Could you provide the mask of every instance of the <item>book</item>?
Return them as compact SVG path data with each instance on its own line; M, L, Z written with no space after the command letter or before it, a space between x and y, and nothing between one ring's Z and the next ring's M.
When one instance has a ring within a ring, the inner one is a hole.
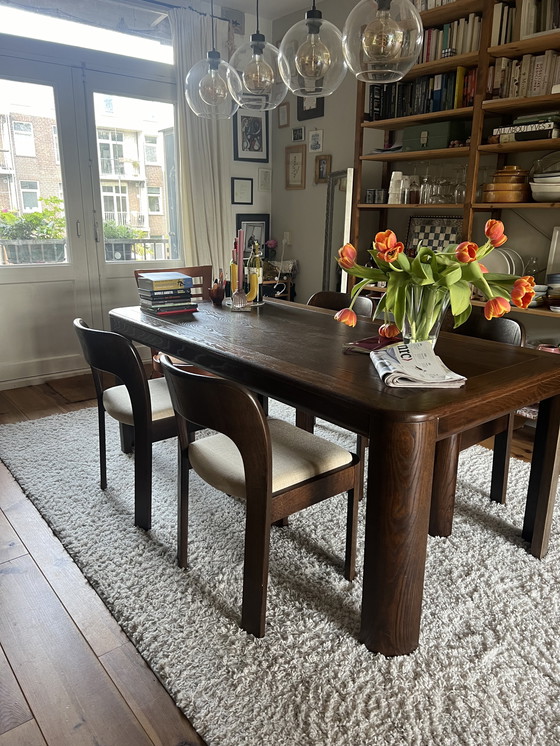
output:
M435 353L431 341L424 342L408 343L401 342L370 352L370 358L385 385L393 387L442 388L458 387L464 385L466 378L451 371Z
M153 301L141 298L140 301L140 306L144 308L179 308L177 307L186 308L193 308L199 305L195 302L187 301L183 300L161 301Z
M188 296L189 300L191 296L191 288L175 288L159 290L150 290L143 288L138 288L138 294L143 297L156 298L163 298L171 296L180 296L184 298Z
M522 56L519 82L518 97L526 97L529 81L529 77L532 55L530 54L526 54Z
M493 129L492 134L497 135L509 133L544 131L553 129L558 127L558 123L553 121L546 121L542 122L537 122L498 127Z
M393 338L389 339L381 336L373 336L361 339L351 342L343 344L343 352L346 354L357 352L358 353L369 354L371 351L381 349L395 343L397 340L401 342L400 338Z
M168 272L143 272L139 274L137 282L138 288L152 290L161 290L179 288L188 288L192 287L192 278L179 272L170 271Z
M541 131L525 131L513 133L504 133L499 135L499 143L548 139L557 138L560 133L560 129L558 128Z
M192 313L198 311L198 307L194 308L185 308L169 310L167 309L159 309L141 308L144 312L153 314L157 316L162 316Z

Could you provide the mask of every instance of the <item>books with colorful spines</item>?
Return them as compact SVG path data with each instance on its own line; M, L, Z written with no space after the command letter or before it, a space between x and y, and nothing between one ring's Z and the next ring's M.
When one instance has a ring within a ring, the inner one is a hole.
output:
M138 275L137 283L139 288L150 290L161 290L179 288L191 288L193 283L191 277L179 272L170 271L168 272L143 272Z
M187 314L192 313L198 311L198 306L190 308L164 309L142 308L143 311L159 316L175 315L180 314Z
M198 303L188 300L170 300L166 301L145 299L146 298L140 298L140 306L144 308L159 308L196 307Z
M155 291L138 288L138 294L140 298L156 301L180 300L185 301L191 301L191 288L176 288L165 290L155 290Z

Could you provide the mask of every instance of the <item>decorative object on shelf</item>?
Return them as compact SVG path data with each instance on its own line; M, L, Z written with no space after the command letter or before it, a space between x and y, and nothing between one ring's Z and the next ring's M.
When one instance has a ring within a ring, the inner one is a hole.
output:
M323 130L317 130L312 130L309 134L309 152L319 153L323 150Z
M253 178L247 178L231 177L231 200L232 204L253 204Z
M231 94L231 90L241 91L243 85L241 79L233 67L222 59L215 47L214 6L214 0L211 0L211 26L212 50L208 51L206 60L202 60L194 65L187 74L185 81L185 93L188 105L198 117L210 119L230 119L239 108L238 102Z
M346 73L346 65L343 54L341 33L332 23L323 19L321 11L317 10L315 0L313 0L312 9L306 12L305 19L292 26L283 37L279 50L279 67L281 76L288 87L295 95L305 97L323 97L332 94L340 85Z
M305 142L305 126L300 126L298 127L292 128L291 138L293 142Z
M560 273L560 226L554 226L549 252L546 271L546 276L553 274Z
M428 245L435 251L439 251L451 244L458 243L460 239L462 227L462 220L461 216L436 216L432 217L422 216L411 216L409 223L405 248L407 254L413 256L418 246L423 245Z
M290 118L289 114L290 110L290 106L289 102L282 102L278 107L278 128L288 127Z
M251 253L254 241L258 242L260 246L265 245L269 238L270 215L266 214L236 214L236 229L238 233L238 239L241 232L244 242L239 242L242 257L248 258Z
M331 169L332 155L317 155L315 159L315 184L328 183L328 176L330 175Z
M285 153L285 189L305 189L306 164L306 145L294 145L286 148Z
M416 62L421 49L423 37L423 27L419 12L409 0L361 0L350 13L343 28L342 42L344 55L347 65L358 79L370 83L389 83L401 80Z
M507 241L502 221L488 220L485 226L486 243L480 247L471 241L448 245L444 251L435 251L427 245L419 246L415 258L411 261L404 252L404 246L391 230L377 233L370 254L374 263L373 268L356 264L357 250L349 243L339 250L338 264L347 273L361 279L352 287L352 304L334 318L354 327L357 317L351 306L364 287L373 282L387 282L387 289L378 304L375 315L383 311L386 324L389 324L388 313L393 315L392 331L401 330L405 342L435 340L442 316L449 301L455 329L469 318L471 311L471 286L476 287L486 300L484 312L486 318L500 317L511 310L510 302L520 308L527 308L535 294L533 277L489 273L482 263L490 252ZM384 326L385 336L390 329Z
M283 101L289 89L280 74L278 64L279 50L265 40L265 36L259 31L259 0L256 0L256 32L250 36L250 42L242 45L231 55L230 64L238 73L242 83L240 90L235 79L228 77L228 84L231 95L242 108L252 110L265 111L274 109Z
M268 162L268 112L248 111L241 109L234 118L233 136L234 140L234 161L255 161Z

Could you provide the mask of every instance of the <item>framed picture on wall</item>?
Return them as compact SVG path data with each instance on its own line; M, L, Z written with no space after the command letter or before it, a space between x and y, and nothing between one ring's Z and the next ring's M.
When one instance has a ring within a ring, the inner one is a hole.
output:
M268 162L269 158L268 151L268 111L238 110L233 121L234 155L234 161L253 161Z
M322 152L323 148L323 130L316 129L309 132L309 138L309 144L308 142L310 152L318 153Z
M231 200L232 204L245 204L249 205L253 204L253 178L247 178L231 177Z
M250 256L253 244L256 240L260 245L264 253L264 246L269 237L270 216L267 214L236 214L236 231L244 230L244 259Z
M300 121L316 118L324 116L324 97L301 97L297 96L297 120Z
M282 103L277 107L278 124L278 128L283 128L289 126L289 102L286 101Z
M292 129L291 133L292 135L292 142L301 142L305 141L305 126L299 126Z
M328 182L328 177L331 171L331 167L332 155L317 155L315 158L315 182L316 184Z
M298 145L290 146L285 149L285 189L305 189L306 163L306 145Z
M272 169L258 168L258 191L269 192L271 191L272 175Z

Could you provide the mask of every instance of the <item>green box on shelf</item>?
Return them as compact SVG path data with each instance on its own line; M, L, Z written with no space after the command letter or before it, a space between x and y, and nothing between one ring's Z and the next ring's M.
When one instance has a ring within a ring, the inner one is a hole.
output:
M413 151L438 149L449 147L449 143L454 140L465 142L468 135L465 121L459 120L449 120L451 121L438 122L422 125L416 125L408 127L403 130L403 151Z

